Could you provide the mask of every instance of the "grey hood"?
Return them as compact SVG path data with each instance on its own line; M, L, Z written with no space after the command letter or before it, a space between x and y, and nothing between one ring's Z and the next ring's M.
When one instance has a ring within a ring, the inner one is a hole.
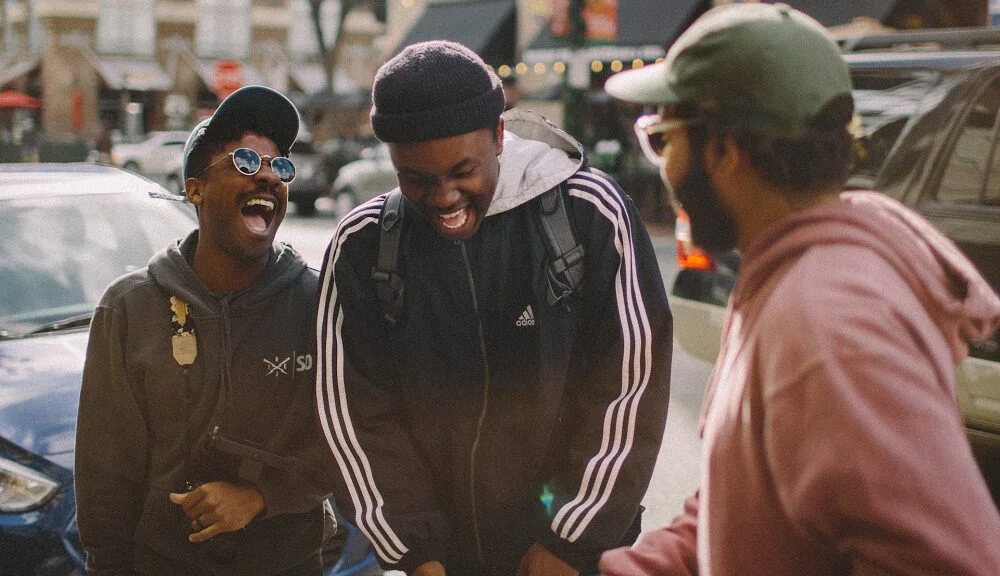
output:
M568 179L584 165L585 152L583 146L571 136L551 123L538 113L514 108L501 115L505 125L504 146L500 159L500 172L496 192L487 214L489 216L509 210L527 202Z
M212 293L197 276L189 263L198 240L198 230L194 230L185 238L177 241L153 256L148 265L151 277L169 293L188 303L199 313L217 314L221 312L222 300L225 295ZM249 288L237 294L233 294L230 303L234 310L257 308L294 281L308 268L303 258L289 245L276 241L271 249L268 265L261 277Z

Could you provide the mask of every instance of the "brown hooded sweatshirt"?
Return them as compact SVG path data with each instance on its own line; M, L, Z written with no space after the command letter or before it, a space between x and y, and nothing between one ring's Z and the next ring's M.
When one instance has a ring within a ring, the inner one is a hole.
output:
M955 365L968 354L968 341L988 338L1000 325L1000 300L956 246L917 214L880 193L845 192L840 202L807 209L770 227L744 252L744 268L732 299L719 358L709 384L702 421L703 450L701 488L672 525L646 535L635 547L605 552L600 568L607 575L669 574L798 576L825 575L1000 575L1000 518L968 445L955 393Z

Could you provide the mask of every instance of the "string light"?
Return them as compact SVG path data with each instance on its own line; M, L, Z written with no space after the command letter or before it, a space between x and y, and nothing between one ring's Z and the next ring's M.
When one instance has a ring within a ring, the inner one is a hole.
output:
M591 64L591 69L594 73L598 73L602 71L603 69L603 62L602 62L598 60L594 60Z
M522 62L520 62L515 66L515 70L518 75L522 75L526 73L528 71L528 67L526 63Z
M497 69L497 73L502 77L508 77L511 73L511 69L509 65L503 64Z
M612 72L618 72L622 70L623 66L623 62L619 60L615 60L610 63L610 68Z
M566 69L566 65L563 61L558 61L553 64L552 70L557 74L563 74Z
M644 63L642 59L637 58L633 60L631 65L633 69L637 69L643 67Z
M534 65L533 69L535 74L540 75L545 73L546 71L546 65L543 63L539 62Z

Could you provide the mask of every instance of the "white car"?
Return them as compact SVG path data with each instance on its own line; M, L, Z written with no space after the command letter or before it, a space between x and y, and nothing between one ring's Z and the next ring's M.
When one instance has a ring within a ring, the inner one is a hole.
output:
M344 164L340 169L333 183L332 194L335 200L338 213L343 216L352 208L397 187L398 183L396 172L389 155L388 147L383 142L374 147L362 150L360 159Z
M154 131L149 133L146 139L136 143L122 143L113 145L111 153L112 161L115 165L145 176L161 184L172 192L180 194L183 190L182 161L183 148L189 134L189 131Z

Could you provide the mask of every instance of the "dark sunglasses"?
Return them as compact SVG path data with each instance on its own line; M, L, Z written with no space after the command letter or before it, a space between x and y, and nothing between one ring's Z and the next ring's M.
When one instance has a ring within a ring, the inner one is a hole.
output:
M274 157L262 156L254 150L249 148L238 148L223 157L218 159L207 166L200 172L199 176L213 166L227 157L231 157L234 165L238 171L245 175L252 176L259 171L266 157L271 169L280 180L286 184L291 182L295 176L295 166L287 157Z

